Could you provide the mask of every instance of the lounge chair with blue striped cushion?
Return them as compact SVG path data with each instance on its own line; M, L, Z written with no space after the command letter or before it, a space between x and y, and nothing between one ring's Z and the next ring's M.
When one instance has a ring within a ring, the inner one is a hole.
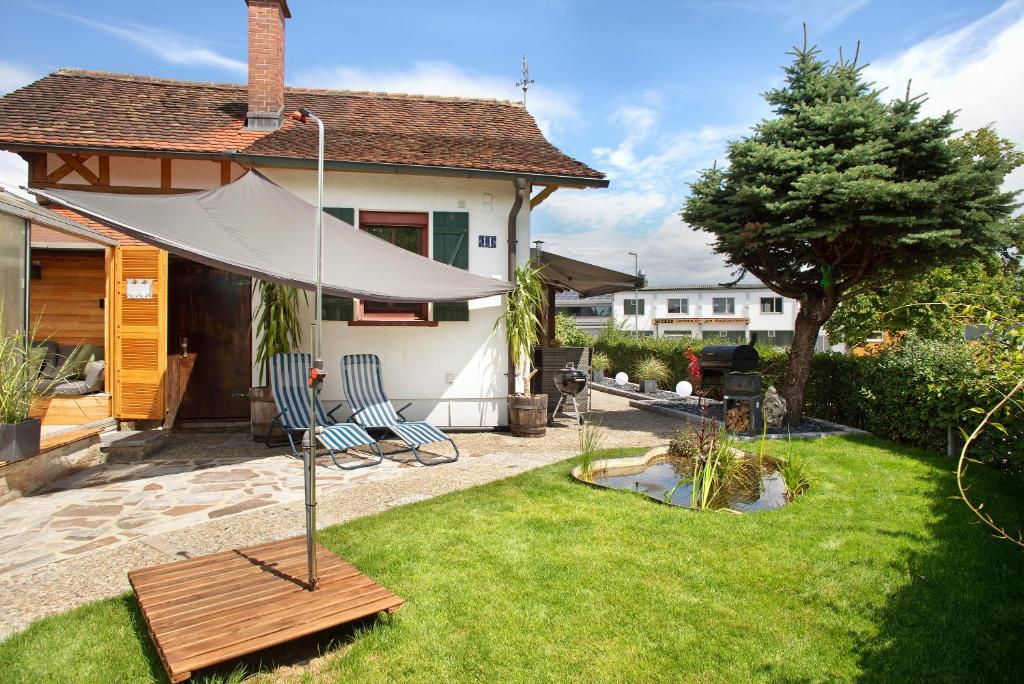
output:
M295 441L309 431L309 396L308 380L311 364L311 355L303 353L280 353L273 356L271 362L271 381L273 398L279 412L272 422L266 438L267 447L271 445L271 438L275 425L280 425L286 436L295 456L301 457ZM341 405L326 413L317 396L316 405L318 429L316 438L329 452L332 460L338 468L349 470L381 463L382 455L376 442L361 426L351 423L340 423L331 416ZM365 459L354 464L340 464L334 454L351 450ZM360 446L370 446L374 453L375 460L366 460L365 453L354 450Z
M373 354L346 355L342 359L342 383L345 396L353 412L349 420L359 424L371 433L390 433L402 440L420 463L424 465L434 465L456 461L460 454L453 440L433 425L423 421L407 421L401 413L409 407L411 402L396 410L384 391L379 358ZM455 453L453 457L438 457L424 460L419 453L419 446L448 441Z

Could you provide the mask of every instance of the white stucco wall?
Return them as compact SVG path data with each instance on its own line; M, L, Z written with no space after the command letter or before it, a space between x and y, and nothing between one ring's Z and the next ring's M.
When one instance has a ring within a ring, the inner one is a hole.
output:
M795 300L784 298L782 314L761 313L760 302L762 297L778 297L775 293L767 289L708 289L654 290L641 290L638 297L645 301L644 313L638 317L638 329L662 335L667 331L687 331L698 337L705 331L759 330L792 331L799 305ZM613 300L613 309L617 320L628 330L633 330L635 316L623 314L623 301L634 297L633 291L615 293ZM735 298L734 314L716 314L713 310L713 298ZM705 322L698 325L696 322L683 320L670 323L654 323L655 319L673 318L678 315L681 319L696 318L737 319L736 322ZM682 315L668 313L668 299L688 299L689 312Z
M414 403L405 414L409 419L426 419L440 426L476 427L506 424L507 362L506 344L500 330L492 332L502 310L502 297L493 297L470 302L469 322L440 322L437 327L351 326L342 321L325 321L323 331L323 356L329 373L322 396L329 402L342 400L339 360L347 353L374 353L381 357L385 387L395 404ZM480 275L505 277L507 268L507 220L514 198L513 182L382 174L327 172L325 176L325 205L377 211L464 211L469 213L469 270ZM305 170L269 168L259 169L273 181L311 202L316 200L315 173ZM523 264L529 256L529 204L519 213L517 258ZM306 306L303 315L304 345L308 351L313 308ZM497 248L479 248L478 235L497 235ZM347 408L335 415L343 416Z

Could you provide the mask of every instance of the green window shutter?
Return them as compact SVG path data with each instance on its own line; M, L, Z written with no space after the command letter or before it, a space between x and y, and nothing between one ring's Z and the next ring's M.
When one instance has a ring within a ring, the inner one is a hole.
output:
M354 319L354 303L352 298L323 295L322 316L323 320L336 321L350 321ZM355 226L355 212L353 208L324 207L324 211L332 216Z
M324 211L333 216L354 226L355 224L355 212L353 208L347 208L325 207Z
M468 212L433 212L433 259L463 269L468 269L469 237L469 221ZM469 321L468 302L435 302L433 308L435 321Z

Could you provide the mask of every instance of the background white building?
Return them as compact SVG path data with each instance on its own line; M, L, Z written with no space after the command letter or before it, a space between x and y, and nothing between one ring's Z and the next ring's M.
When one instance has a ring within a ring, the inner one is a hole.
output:
M577 316L578 325L595 335L613 315L618 326L645 336L684 336L704 339L721 338L734 342L748 341L755 332L760 342L786 347L792 343L795 320L800 305L795 300L782 297L760 284L738 284L727 287L716 285L676 285L652 286L635 292L629 291L609 295L604 301L578 300L563 295L556 303L559 310ZM827 341L823 332L819 338L818 350L828 349ZM594 314L608 312L603 319Z

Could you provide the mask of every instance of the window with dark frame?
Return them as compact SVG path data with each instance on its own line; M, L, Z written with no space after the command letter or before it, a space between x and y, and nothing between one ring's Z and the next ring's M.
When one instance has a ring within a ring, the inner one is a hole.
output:
M760 297L760 305L761 313L772 314L779 314L783 313L783 297Z
M359 215L359 228L379 238L387 241L397 246L425 257L429 257L428 236L428 214L424 212L386 212L360 210ZM359 306L360 314L358 318L364 320L428 320L428 306L426 302L378 302L360 299Z
M688 308L688 299L684 298L669 298L667 304L667 312L670 314L679 314L681 315L689 313Z
M735 314L735 298L716 298L718 297L712 299L712 309L714 314Z
M623 311L625 315L644 315L644 299L623 299Z

